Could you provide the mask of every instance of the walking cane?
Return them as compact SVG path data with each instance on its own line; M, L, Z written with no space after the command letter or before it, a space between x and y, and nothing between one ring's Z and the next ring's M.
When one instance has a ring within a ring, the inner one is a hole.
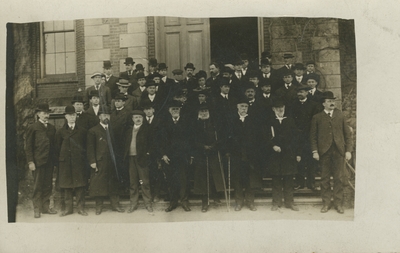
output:
M220 153L219 151L217 152L220 166L221 174L223 182L224 190L225 200L227 207L227 211L230 212L230 206L228 202L227 191L226 187L226 183L225 178L224 171L221 158ZM217 132L215 130L215 134L216 140L218 140L217 136Z
M230 206L230 189L231 191L230 187L231 189L230 184L230 156L228 156L228 196L229 208Z
M210 193L209 188L210 190L209 186L210 188L209 183L209 159L207 155L206 154L206 158L207 174L207 205L209 205L209 197Z

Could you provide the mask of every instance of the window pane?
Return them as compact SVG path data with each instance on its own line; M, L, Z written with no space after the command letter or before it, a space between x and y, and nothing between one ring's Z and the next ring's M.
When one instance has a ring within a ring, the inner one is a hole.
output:
M53 31L54 29L53 21L45 21L47 22L43 22L43 27L45 32L49 31Z
M55 31L64 30L64 22L62 21L54 21L54 29Z
M65 72L65 57L65 53L59 53L55 54L55 70L56 74L64 74Z
M68 32L66 33L65 34L65 46L66 52L74 52L75 50L75 32Z
M55 54L46 54L45 60L45 64L46 74L55 74Z
M64 21L64 30L73 30L74 28L74 21Z
M65 42L64 33L55 33L55 39L56 53L66 52L65 51Z
M71 52L73 53L66 53L66 73L75 73L76 71L76 56L75 52Z
M49 33L51 34L45 34L45 52L46 54L50 53L54 53L55 51L55 37L53 33Z

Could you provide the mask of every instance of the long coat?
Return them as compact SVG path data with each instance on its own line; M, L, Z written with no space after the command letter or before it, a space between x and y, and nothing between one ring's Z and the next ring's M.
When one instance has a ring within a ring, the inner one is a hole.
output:
M292 116L295 122L297 128L299 132L299 145L305 148L309 151L310 145L309 146L310 140L309 141L311 122L313 116L318 113L318 104L315 102L308 99L303 103L298 100L293 104L291 116Z
M297 165L296 156L300 156L300 152L298 146L298 140L297 129L294 120L289 117L283 119L281 124L278 119L274 119L269 122L265 131L267 131L266 140L267 149L270 153L269 166L269 171L271 175L276 176L293 175L297 173ZM273 146L277 146L281 148L281 152L276 152L273 150Z
M136 140L136 147L137 155L136 155L139 166L143 167L147 167L149 164L149 154L151 137L150 134L150 129L151 130L148 124L143 123L140 127L137 133ZM124 153L123 158L125 162L126 163L127 163L129 159L130 147L132 140L133 125L131 126L125 130L124 135L124 142L120 144L125 146L124 147Z
M111 75L108 81L107 80L105 84L110 90L112 98L114 98L116 93L119 92L118 86L117 83L119 80L119 78L112 75Z
M72 188L81 187L86 185L87 181L85 174L87 163L86 156L86 152L87 130L76 125L75 124L74 130L70 130L67 123L57 131L56 136L56 151L58 159L58 180L60 188Z
M118 194L120 186L114 162L112 156L112 140L108 137L105 129L99 124L89 130L87 138L87 156L89 164L96 163L99 171L96 173L94 169L92 169L91 173L89 193L92 196L106 196L114 194Z
M110 106L111 104L111 91L108 87L104 85L100 85L99 90L100 101L100 105L105 105ZM90 92L96 90L95 86L94 85L92 86L87 88L85 92L84 102L85 101L89 103L89 98Z
M85 112L83 112L80 114L77 113L76 125L77 124L79 128L83 128L87 130L88 130L98 124L99 120L97 116L94 115L94 110L92 114Z
M54 151L54 147L55 135L56 131L54 126L48 123L46 128L41 122L38 121L28 127L26 134L25 152L26 154L27 162L34 162L36 167L46 164L48 161L52 165L56 165L56 157Z

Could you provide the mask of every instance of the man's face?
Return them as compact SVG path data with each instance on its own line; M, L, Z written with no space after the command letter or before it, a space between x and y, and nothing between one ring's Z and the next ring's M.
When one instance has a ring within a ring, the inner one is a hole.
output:
M285 106L281 106L283 107L274 107L272 108L275 113L275 115L279 117L283 117L284 115L285 110Z
M101 77L101 83L103 86L106 82L106 77Z
M217 75L219 73L219 69L213 64L211 65L210 66L210 73L213 75Z
M105 113L101 114L100 113L99 118L100 122L107 125L108 123L109 125L110 118L110 114L103 114Z
M243 115L247 114L248 109L249 105L246 103L240 103L242 104L237 104L238 113L241 115Z
M294 58L284 58L284 62L286 66L287 65L292 64Z
M255 86L258 87L259 81L258 77L250 77L249 80L250 82L254 83Z
M120 108L124 106L125 105L125 101L121 99L116 99L115 102L115 106L116 108Z
M314 72L315 70L315 65L313 64L308 64L306 67L308 72Z
M147 108L143 110L147 118L148 117L152 117L154 114L154 110L155 112L154 108L150 107L151 108Z
M204 120L209 118L209 110L207 109L201 109L203 110L199 110L198 115L199 119Z
M271 70L271 66L269 65L262 65L261 67L261 71L265 74L269 74Z
M198 97L199 102L201 103L206 102L206 98L207 98L205 94L199 94Z
M228 85L222 85L220 88L222 93L224 94L228 94L230 89L230 86Z
M238 64L240 65L234 65L234 69L237 73L238 72L242 70L242 64Z
M140 78L139 80L138 78L138 83L140 86L144 86L146 83L146 79L144 78Z
M247 89L245 92L245 96L250 100L252 100L255 96L255 90L253 89Z
M270 94L271 92L271 86L269 85L263 85L261 88L262 92L266 94Z
M249 63L249 61L247 60L243 60L243 66L242 64L243 69L246 69L248 67Z
M283 79L286 84L290 84L291 83L293 79L292 75L285 75L283 78Z
M75 102L73 105L75 109L76 112L80 112L83 111L83 103L81 102Z
M110 68L105 68L103 69L105 74L108 76L112 74L112 69Z
M49 113L47 112L41 111L37 113L38 116L40 120L43 120L41 121L47 122L49 119Z
M99 97L95 96L92 96L92 98L90 100L93 105L99 105L99 101L100 101Z
M223 72L222 75L225 79L226 78L231 79L232 76L233 75L228 72Z
M158 73L163 76L166 76L167 74L167 69L160 69Z
M65 117L68 123L71 124L72 124L76 122L76 113L72 113L74 114L65 114Z
M157 67L155 66L149 66L149 72L154 73L152 72L156 72Z
M313 89L317 86L318 82L317 84L316 80L312 79L308 79L307 81L307 85Z
M143 116L141 115L132 115L132 121L133 121L135 125L141 125L143 122Z
M199 86L204 86L206 82L205 78L203 77L202 77L198 79L198 82Z
M159 84L161 80L160 77L154 77L153 80L155 83Z
M169 112L173 118L178 118L180 114L180 107L170 107L169 110Z
M300 90L298 91L297 92L297 96L299 100L303 100L307 97L308 93L308 91L304 90Z
M184 79L183 75L181 74L175 74L174 77L175 80L180 81Z
M153 95L156 93L156 86L150 86L146 88L148 89L147 90L148 94Z
M325 99L323 105L325 110L330 111L334 109L335 109L335 99Z
M137 69L137 73L144 73L144 70L140 69L138 71Z
M101 80L102 80L101 76L96 76L92 78L95 84L96 85L100 85L101 84Z
M185 73L186 71L186 76L190 78L191 77L193 77L194 70L191 68L186 68Z
M123 86L119 85L118 87L120 91L120 93L124 93L123 94L127 93L128 89L128 86Z
M133 64L125 64L126 71L131 71L133 68Z
M294 72L296 76L302 76L304 72L302 69L295 69Z

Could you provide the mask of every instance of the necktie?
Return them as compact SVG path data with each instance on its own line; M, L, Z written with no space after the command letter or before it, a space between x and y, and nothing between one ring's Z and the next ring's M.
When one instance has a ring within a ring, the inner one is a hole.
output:
M128 75L131 75L131 71L130 72L129 70Z
M178 120L176 119L174 119L174 124L177 124Z
M225 96L225 100L228 100L228 98L226 94Z
M150 122L150 117L147 117L147 120L149 124Z
M73 130L73 126L71 126L68 128L72 131Z
M43 123L43 124L47 129L47 123Z
M331 117L331 113L329 112L327 113L329 117Z
M96 90L99 90L99 85L96 85Z
M108 127L106 126L103 128L107 131L108 131Z

